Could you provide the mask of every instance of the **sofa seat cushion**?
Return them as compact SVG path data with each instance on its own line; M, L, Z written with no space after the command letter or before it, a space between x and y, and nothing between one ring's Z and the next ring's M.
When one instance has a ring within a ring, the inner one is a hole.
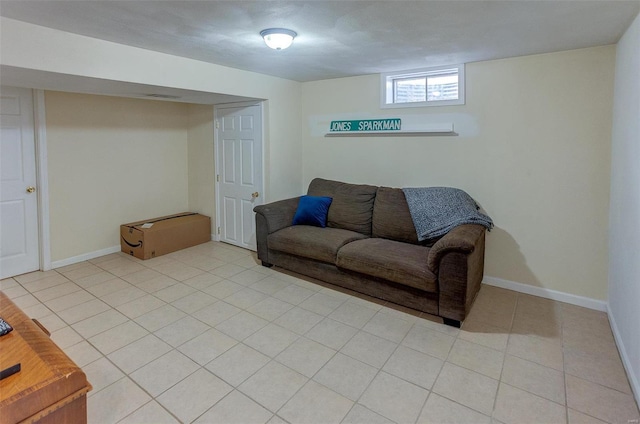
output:
M427 259L430 249L425 246L416 245L379 238L369 238L355 241L346 245L339 250L336 264L340 268L388 280L429 292L437 292L437 276L427 268Z
M353 241L367 238L362 234L347 230L331 228L322 228L304 225L298 225L285 228L269 235L267 239L268 248L279 251L325 262L335 264L338 250L343 246Z

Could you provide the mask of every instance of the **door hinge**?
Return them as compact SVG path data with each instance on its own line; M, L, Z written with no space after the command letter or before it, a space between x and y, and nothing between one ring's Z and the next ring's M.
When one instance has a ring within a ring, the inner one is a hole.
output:
M216 176L216 182L219 182L220 181L220 177L218 173Z
M218 129L220 128L220 125L219 120L215 120L215 128Z
M219 227L217 227L217 234L221 234L221 228Z

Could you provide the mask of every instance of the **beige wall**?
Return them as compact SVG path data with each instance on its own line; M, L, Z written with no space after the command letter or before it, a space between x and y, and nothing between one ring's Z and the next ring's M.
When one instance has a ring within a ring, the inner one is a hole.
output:
M214 139L214 116L213 105L188 105L188 162L189 210L203 214L212 218L212 229L215 223L215 184Z
M114 83L122 82L232 95L265 100L264 114L265 202L297 195L302 188L302 175L300 131L302 121L300 112L301 84L297 82L119 44L0 17L0 63L4 65L24 70L31 82L25 86L42 89L41 81L55 81L58 75L67 78L80 77L78 91L93 89L82 82L84 78L99 78ZM212 162L208 163L206 157L187 159L188 146L202 152L209 148L202 142L204 134L203 128L198 122L201 110L184 123L184 149L176 159L186 163L177 165L176 174L180 174L181 209L192 207L197 210L208 211L213 215L213 187L207 193L206 182L207 176L213 173ZM76 239L65 240L62 231L67 225L59 211L52 211L52 220L58 220L52 223L52 262L118 245L116 241L101 235L94 243L75 246ZM55 151L49 165L65 175L66 158L57 156ZM171 204L175 200L173 192L169 198ZM190 198L186 192L190 189L194 192ZM191 165L191 176L188 171L187 162ZM162 121L158 128L164 128L166 124ZM92 156L88 151L83 156Z
M303 185L316 176L352 182L401 187L412 186L452 186L464 189L484 207L497 226L487 237L485 275L497 278L596 299L607 299L607 227L608 217L612 97L615 45L595 48L467 64L466 69L466 105L450 107L379 109L379 77L376 75L303 83L302 111L306 126L303 130ZM427 123L454 122L458 137L424 137L324 138L330 119L394 117Z
M188 117L188 104L55 92L45 92L50 209L51 252L53 262L119 245L119 224L184 211L189 208L187 163Z
M394 186L447 185L463 188L481 203L496 222L496 229L489 234L485 275L599 299L606 299L607 239L613 73L615 50L612 46L478 63L467 65L467 105L457 107L384 110L379 109L379 80L377 75L313 82L305 84L103 41L12 20L2 17L2 64L28 70L244 96L265 99L265 202L299 194L314 176ZM73 223L53 202L68 203L71 216L81 214L70 209L82 202L71 191L75 181L67 168L76 156L96 162L95 152L103 153L104 146L94 151L65 153L74 137L66 138L64 126L60 128L60 147L52 146L50 155L53 261L117 244L94 235L100 246L74 246L76 239L67 240L60 234ZM322 138L330 119L367 116L398 117L430 123L453 122L460 137L386 138ZM206 209L212 201L194 193L189 199L187 190L207 190L201 183L207 176L189 172L187 163L197 162L211 172L210 164L199 163L199 158L188 159L188 146L204 150L208 148L195 139L198 126L184 109L182 149L172 160L183 160L181 177L169 184L170 191L179 185L182 191L169 197L171 203ZM95 163L104 172L96 180L120 179ZM76 106L78 117L92 112ZM164 129L172 119L157 126Z
M265 168L265 201L276 200L295 195L300 192L302 175L300 134L301 122L300 106L301 94L301 83L256 73L119 44L0 17L0 64L24 69L31 74L39 72L100 79L231 95L265 100L265 133L264 142ZM79 90L91 90L90 86L78 86ZM33 87L40 88L36 83Z

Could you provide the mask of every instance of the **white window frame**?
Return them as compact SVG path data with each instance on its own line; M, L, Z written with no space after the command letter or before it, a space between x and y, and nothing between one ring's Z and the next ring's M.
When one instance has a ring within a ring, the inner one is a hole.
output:
M457 64L455 65L441 66L393 72L385 73L380 74L380 107L384 109L390 108L425 107L440 106L465 105L465 64ZM394 80L403 78L427 76L441 70L457 69L458 73L458 99L454 100L436 100L416 102L393 103L393 93L388 84L392 84ZM391 102L387 103L387 97L391 95Z

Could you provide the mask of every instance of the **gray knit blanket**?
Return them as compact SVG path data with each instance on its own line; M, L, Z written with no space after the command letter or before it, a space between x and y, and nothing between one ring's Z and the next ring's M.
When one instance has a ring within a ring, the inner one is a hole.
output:
M464 224L480 224L490 230L494 225L490 217L479 212L479 207L473 199L464 191L459 189L446 187L424 187L422 188L403 188L406 199L419 241L429 240L442 236L455 227Z

